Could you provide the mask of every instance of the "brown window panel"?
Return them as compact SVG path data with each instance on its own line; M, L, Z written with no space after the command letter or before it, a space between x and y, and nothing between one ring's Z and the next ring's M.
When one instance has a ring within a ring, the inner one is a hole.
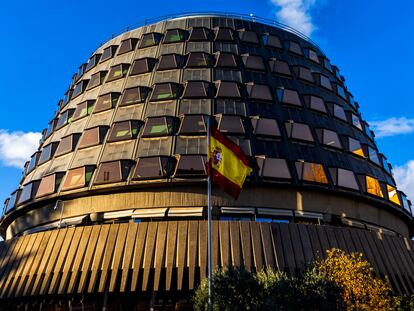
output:
M162 83L158 84L155 84L153 88L151 96L150 101L158 101L176 99L180 97L181 93L181 85L180 85L176 83Z
M78 120L91 114L92 113L95 102L95 100L88 100L83 102L82 102L77 105L72 118L74 122L75 121Z
M119 48L118 55L124 54L132 51L135 50L136 44L138 43L138 39L134 38L129 38L122 41L120 46Z
M224 115L220 115L216 117L216 118L218 122L218 127L221 132L235 134L243 134L245 133L245 129L242 118L240 116Z
M55 154L56 157L69 153L75 150L77 144L81 135L80 133L75 133L70 135L69 135L62 138L56 151Z
M206 168L206 157L199 155L180 155L178 159L175 172L173 177L203 177L207 175Z
M256 159L259 169L259 173L261 177L271 179L291 179L291 174L288 165L287 160L280 158L262 157L258 156Z
M262 57L257 55L242 55L242 60L244 65L246 69L251 70L262 71L266 71L266 68Z
M87 72L93 68L98 64L102 54L95 54L89 59L87 64L85 68L85 72Z
M280 137L281 135L279 127L277 122L275 119L261 118L257 117L253 117L251 118L251 122L253 129L253 133L258 136Z
M108 71L101 71L92 75L90 79L86 89L88 90L96 87L102 84L106 76L107 72Z
M249 99L253 100L264 101L273 101L273 97L271 88L267 85L261 84L247 83L246 86L247 91Z
M94 181L94 184L98 185L102 184L122 182L127 179L132 166L133 162L129 160L121 160L117 161L105 162L100 164L97 170L96 177Z
M188 41L210 41L211 39L211 31L208 29L204 27L193 27L190 32L189 38Z
M294 53L294 54L303 55L303 52L301 48L300 44L294 41L287 41L286 43L288 51Z
M182 55L180 55L175 53L171 53L173 54L167 54L161 55L158 65L157 69L158 71L176 69L181 68L183 64L182 63Z
M191 68L210 67L211 65L211 55L207 53L203 52L190 52L188 55L186 65L187 68Z
M119 106L126 106L134 104L146 102L145 101L150 91L150 88L141 86L130 88L129 88L124 91L122 98L119 104Z
M266 47L282 49L282 45L279 37L271 34L265 34L263 37L264 44Z
M94 170L95 170L95 166L83 166L78 168L70 169L67 173L62 186L62 191L66 191L81 188L88 186L93 174Z
M118 46L117 45L113 45L104 49L101 57L100 60L101 63L114 57L118 48Z
M57 130L72 122L75 109L68 109L61 113L61 114L56 124L56 130Z
M241 98L241 95L239 85L237 82L229 81L219 81L217 82L216 83L216 90L217 88L216 94L216 98Z
M139 158L133 175L132 179L136 180L155 179L167 178L171 176L174 169L175 162L176 162L175 158L167 157L147 157L145 158Z
M321 144L328 147L340 149L343 149L341 142L337 133L333 131L326 129L316 129L316 133Z
M269 60L269 65L271 72L280 75L287 76L291 76L291 72L289 66L289 65L286 61L280 60L274 58Z
M130 73L131 76L134 75L144 74L152 71L157 61L155 58L151 58L147 57L146 58L142 58L138 59L133 62L132 67Z
M72 99L77 97L83 93L86 89L87 86L89 82L89 80L81 80L80 82L75 85L73 92L71 97Z
M108 130L108 126L96 126L98 127L91 128L84 131L80 139L79 145L79 149L91 147L97 145L102 144L103 141L106 134Z
M153 117L151 118L147 118L142 135L142 137L153 137L171 135L174 133L174 118L172 117Z
M114 108L116 105L120 96L120 93L109 93L99 96L95 104L93 113L97 113L102 112Z
M294 122L290 121L285 123L287 134L289 138L306 142L314 142L314 138L313 138L311 130L308 124Z
M324 184L328 184L329 183L324 169L322 164L308 162L300 161L296 161L295 165L296 167L296 171L300 181Z
M58 172L47 176L45 176L41 179L39 187L36 194L36 198L38 198L55 193L58 191L60 185L62 180L65 173L63 172Z
M253 31L243 29L239 29L238 32L239 38L241 42L245 43L258 45L259 43L259 39L257 33Z
M127 75L130 64L117 64L119 65L112 66L109 72L106 82L109 82L124 78Z
M164 36L163 43L165 44L181 42L185 41L186 35L186 31L181 29L171 29L167 30Z
M216 58L215 67L226 68L236 68L238 67L237 62L236 55L232 53L224 52L218 52L220 53L216 53Z
M304 95L303 97L306 104L309 109L320 112L327 114L327 110L323 99L320 97L312 95Z
M289 105L300 107L302 106L298 92L294 90L286 89L278 89L277 92L278 98L280 103L284 104Z
M310 69L302 66L293 66L293 70L295 73L296 77L302 80L307 82L314 83L314 79L312 73Z
M215 41L219 41L230 42L234 41L234 33L232 29L231 28L223 27L219 27L215 29Z
M155 33L155 32L153 33L148 33L143 35L140 42L139 47L140 49L143 48L154 46L159 44L161 40L163 35L159 33Z
M354 172L350 170L339 168L329 168L329 171L335 186L352 190L357 190L358 192L359 188Z
M180 127L179 134L197 134L206 133L206 120L207 116L203 115L185 115L181 117L181 122Z
M209 93L210 86L209 82L203 81L186 81L185 86L183 94L183 98L209 98L210 96L210 91Z
M112 125L107 141L109 142L113 142L126 140L135 139L138 135L141 126L141 122L137 120L130 120L128 121L116 122L112 124Z

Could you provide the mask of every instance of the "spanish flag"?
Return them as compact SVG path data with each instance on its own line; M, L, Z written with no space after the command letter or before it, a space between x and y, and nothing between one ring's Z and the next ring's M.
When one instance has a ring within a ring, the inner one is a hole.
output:
M208 160L209 166L208 171L212 182L216 184L224 191L231 195L235 199L237 199L247 175L253 170L249 160L238 145L237 145L221 133L219 131L216 127L212 126L210 132L210 147Z

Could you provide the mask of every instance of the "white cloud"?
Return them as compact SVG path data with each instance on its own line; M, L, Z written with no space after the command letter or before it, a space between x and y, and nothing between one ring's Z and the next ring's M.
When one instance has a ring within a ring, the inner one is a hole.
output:
M8 166L22 168L24 164L37 149L39 145L39 141L41 138L41 133L33 132L27 132L27 133L18 131L14 132L10 132L5 130L0 130L0 161L3 165Z
M277 6L278 10L276 13L276 15L279 21L299 31L308 36L310 36L316 28L312 21L312 18L310 14L310 11L314 4L315 4L316 0L271 0L271 3Z
M410 160L405 164L401 166L397 166L393 168L394 177L396 181L398 188L404 192L407 195L409 199L414 200L414 160Z
M370 126L374 131L377 138L392 136L403 134L408 134L414 132L414 118L410 119L403 117L397 118L393 117L388 119L380 121L375 121L369 122Z

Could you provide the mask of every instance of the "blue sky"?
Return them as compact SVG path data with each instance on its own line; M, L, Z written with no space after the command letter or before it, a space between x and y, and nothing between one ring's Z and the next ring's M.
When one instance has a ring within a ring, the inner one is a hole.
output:
M268 0L216 1L186 0L164 1L159 0L145 1L92 1L82 0L60 1L25 0L21 1L3 1L0 5L0 35L2 42L0 51L3 73L0 77L0 102L2 114L0 121L0 200L4 199L17 187L21 174L22 163L32 153L39 134L50 120L57 103L69 85L71 77L81 63L87 60L90 54L113 34L144 19L175 13L198 11L223 11L257 15L266 18L275 18L308 34L319 44L331 61L339 67L349 89L360 104L363 117L376 128L378 146L395 168L395 174L401 188L414 199L414 101L411 95L414 67L414 43L412 39L414 1L406 0L387 1L335 0Z

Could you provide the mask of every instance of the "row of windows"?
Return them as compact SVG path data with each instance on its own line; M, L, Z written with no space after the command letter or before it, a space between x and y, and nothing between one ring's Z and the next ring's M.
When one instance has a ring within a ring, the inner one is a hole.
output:
M80 133L76 133L63 137L60 142L53 142L45 146L41 152L37 152L27 166L26 174L30 172L37 166L49 161L53 156L57 157L74 151L78 142L78 150L102 144L106 135L108 143L136 139L141 131L141 138L139 146L146 144L149 138L178 134L182 136L189 135L206 135L206 115L184 115L179 118L166 116L146 118L145 122L138 120L129 120L113 123L111 128L107 126L98 126L87 129L80 138ZM221 132L233 135L245 136L250 127L257 138L277 138L282 136L278 121L274 119L256 117L246 118L234 115L216 115L217 126ZM322 128L315 128L316 137L320 144L326 147L341 150L345 150L356 156L369 159L373 163L383 168L390 174L391 170L384 157L379 155L372 146L360 143L360 141L352 137L339 135L334 131ZM297 122L291 120L284 123L287 137L293 141L312 144L316 141L313 132L308 124ZM154 146L148 147L153 152L159 152L161 147L169 153L171 140L167 145L166 141L152 139ZM205 149L199 146L206 143L200 141L195 149ZM176 148L176 154L185 153L181 148ZM179 137L177 141L177 147L180 141L183 137ZM192 147L197 141L193 139Z
M22 190L18 190L18 197L14 197L9 204L10 209L16 204L23 204L34 198L38 198L55 193L59 190L66 191L87 187L93 179L93 185L100 185L127 181L130 174L132 180L175 178L206 177L206 157L202 155L181 155L176 157L163 156L159 157L147 157L139 158L136 164L130 160L120 160L101 163L97 169L92 165L88 165L71 169L66 174L59 172L45 176L40 180L32 181L24 186ZM294 171L299 181L324 185L330 185L329 176L335 187L356 191L360 191L374 197L387 200L410 211L405 198L394 186L380 182L372 176L356 174L352 171L340 168L332 168L325 169L322 164L303 161L299 160L294 163ZM258 174L263 179L291 181L293 172L289 169L288 160L281 158L270 158L262 156L257 156Z

